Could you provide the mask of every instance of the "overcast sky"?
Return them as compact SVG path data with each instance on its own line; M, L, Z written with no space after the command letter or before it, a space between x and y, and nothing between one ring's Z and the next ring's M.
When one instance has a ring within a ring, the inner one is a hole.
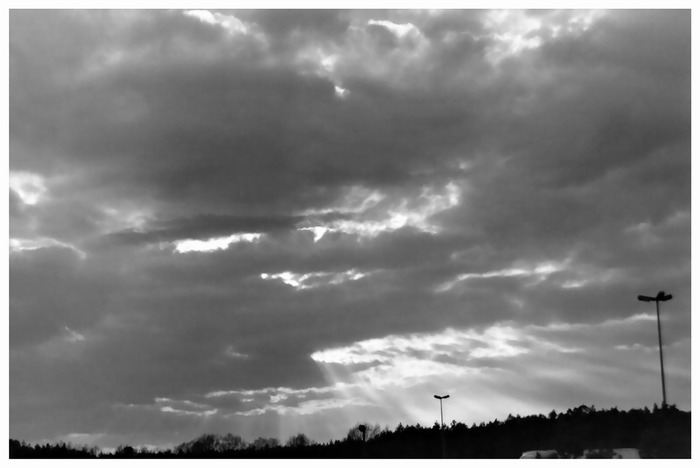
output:
M440 416L435 394L446 394L445 419L472 423L586 405L627 409L661 404L661 389L655 308L635 297L664 290L675 297L661 306L668 402L690 411L690 136L690 11L165 11L11 11L9 22L10 146L10 437L31 441L60 440L111 448L121 444L171 446L207 432L286 438L301 431L319 442L343 437L355 422L432 425Z

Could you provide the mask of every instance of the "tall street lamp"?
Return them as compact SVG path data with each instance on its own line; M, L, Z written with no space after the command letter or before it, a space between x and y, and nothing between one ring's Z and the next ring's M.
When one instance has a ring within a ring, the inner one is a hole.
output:
M445 399L449 398L449 395L439 396L434 394L434 398L438 399L440 401L441 423L440 430L442 446L442 457L445 458L445 450L444 437L443 430L444 426L443 415L443 404L442 400Z
M665 381L663 357L661 332L659 302L664 302L670 300L673 296L670 294L665 294L664 291L660 291L655 298L653 297L641 295L638 296L638 300L645 302L656 302L657 324L659 345L662 388L662 393L663 397L662 406L664 409L666 406L666 398Z

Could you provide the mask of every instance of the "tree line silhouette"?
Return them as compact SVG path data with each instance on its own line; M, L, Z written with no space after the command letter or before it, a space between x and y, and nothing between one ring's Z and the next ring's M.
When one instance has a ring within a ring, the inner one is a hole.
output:
M691 413L679 410L674 406L658 407L620 411L616 408L597 410L592 406L582 405L561 413L553 411L547 415L509 416L503 421L496 420L486 423L468 425L454 420L442 428L447 458L519 458L522 453L529 450L554 449L562 456L569 458L580 457L585 449L637 448L642 458L691 458ZM170 449L154 449L120 446L114 453L102 452L96 447L78 447L62 442L54 444L33 445L10 438L10 458L254 458L442 458L440 423L436 422L432 427L400 424L393 430L364 422L352 426L343 440L331 440L326 443L317 443L301 433L290 437L283 445L278 439L259 437L249 444L239 436L206 434Z

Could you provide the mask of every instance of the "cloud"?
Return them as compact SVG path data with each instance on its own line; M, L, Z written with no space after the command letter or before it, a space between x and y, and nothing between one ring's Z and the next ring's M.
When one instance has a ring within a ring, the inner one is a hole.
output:
M349 406L366 406L370 404L366 400L359 398L336 398L337 392L343 392L354 385L340 382L328 387L314 387L297 389L286 387L272 387L250 390L220 390L207 393L205 397L210 404L234 410L228 413L227 417L238 416L259 416L267 413L306 415L316 413L322 413L327 410Z
M244 34L248 32L248 27L241 21L232 15L227 15L216 12L213 13L207 10L188 10L183 13L187 16L190 16L196 18L205 23L222 27L230 33L242 33Z
M284 415L290 413L294 413L304 415L315 413L326 410L336 408L344 408L347 406L364 406L368 404L363 401L358 399L328 399L324 400L316 400L301 402L298 407L292 408L282 405L268 405L262 408L235 413L242 416L258 416L269 411L274 411Z
M137 210L119 210L108 208L106 210L112 219L104 233L89 239L87 243L90 248L102 248L110 246L149 245L163 246L163 244L174 243L176 248L183 242L196 242L204 243L209 241L224 245L242 241L246 242L256 240L266 233L274 233L294 228L295 223L300 220L301 216L283 216L265 215L257 216L204 214L191 217L160 220Z
M397 24L390 21L384 20L369 20L367 24L374 25L383 26L394 34L400 39L407 35L412 34L420 34L420 32L414 25L410 23L404 24Z
M226 349L225 351L225 355L231 358L236 359L245 359L251 357L245 353L241 353L235 350L234 346L229 345Z
M160 409L161 412L177 414L177 415L190 416L204 417L211 416L217 413L217 410L215 409L204 411L196 411L176 409L169 406L162 406Z
M322 239L327 232L338 232L371 238L385 232L391 232L406 227L416 228L424 232L437 233L441 228L430 223L429 219L434 215L457 206L459 202L461 190L455 183L451 182L445 186L443 193L437 192L429 188L424 188L418 196L413 199L402 198L400 202L383 210L375 209L368 219L361 216L357 219L339 219L324 223L315 222L313 218L300 223L300 230L308 230L314 233L314 241L316 242ZM373 194L364 200L362 205L353 211L363 214L370 208L365 206L369 203L378 203L384 197L380 194L378 198Z
M279 279L284 283L295 288L295 289L300 290L318 287L322 285L339 285L347 281L356 281L366 276L367 273L358 272L354 270L336 273L332 272L314 272L301 274L290 272L274 273L276 274L261 273L260 277L264 280L272 280Z
M112 280L113 276L105 269L91 262L86 264L86 259L73 248L51 243L44 245L39 243L11 255L10 300L11 306L10 319L11 347L40 343L54 336L64 334L66 325L73 329L82 329L98 322L104 315L117 286Z
M10 188L18 195L24 204L34 205L41 201L42 198L46 196L47 189L41 176L26 172L11 172L9 179Z
M234 234L230 236L205 240L190 239L177 241L175 243L175 250L180 253L193 252L209 252L217 250L227 250L230 244L242 242L255 242L259 240L262 235L261 233L243 233L241 234Z
M538 276L542 279L557 271L562 267L558 267L550 263L544 263L530 269L518 268L513 268L501 270L482 273L464 273L459 275L454 279L437 287L436 292L444 292L450 290L459 283L472 278L488 278L532 276Z
M75 343L76 342L85 341L85 336L73 330L66 326L64 328L68 335L66 338L69 342Z
M19 253L23 251L30 251L53 246L62 247L71 249L77 253L81 258L85 258L86 254L83 251L72 245L64 243L55 239L47 238L22 239L10 238L10 251Z

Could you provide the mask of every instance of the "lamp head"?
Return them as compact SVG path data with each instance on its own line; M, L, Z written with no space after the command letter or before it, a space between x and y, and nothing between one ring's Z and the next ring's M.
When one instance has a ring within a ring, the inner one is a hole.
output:
M669 300L672 299L673 296L670 294L665 294L662 290L657 296L657 301L661 301L664 302Z

